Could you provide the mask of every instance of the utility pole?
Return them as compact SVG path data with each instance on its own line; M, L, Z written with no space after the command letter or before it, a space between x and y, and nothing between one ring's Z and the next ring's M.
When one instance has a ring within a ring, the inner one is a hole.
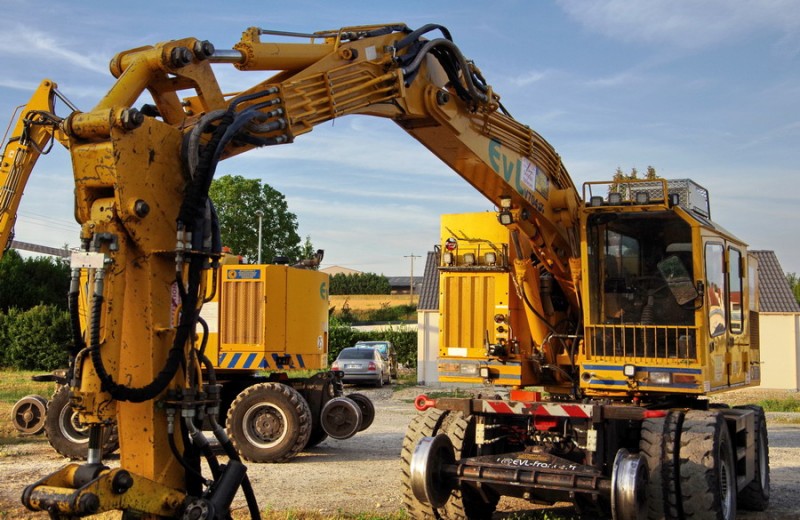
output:
M414 259L421 257L418 255L414 255L412 251L412 254L403 256L406 258L410 258L410 266L411 264L410 273L410 296L411 302L413 305L414 285Z
M262 221L264 213L260 208L254 212L258 218L258 239L257 264L261 266L262 260Z

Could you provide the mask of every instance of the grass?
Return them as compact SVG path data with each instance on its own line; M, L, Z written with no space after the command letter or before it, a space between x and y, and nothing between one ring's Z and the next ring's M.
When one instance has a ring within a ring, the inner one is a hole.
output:
M758 405L762 407L767 412L783 412L796 413L800 412L800 399L792 398L785 398L783 399L765 399L758 402Z
M39 395L47 399L51 397L55 389L55 383L32 382L31 376L44 373L40 371L0 370L0 445L17 444L27 442L35 442L42 441L43 437L39 436L33 437L21 435L14 427L11 420L11 414L13 406L19 399L28 395Z

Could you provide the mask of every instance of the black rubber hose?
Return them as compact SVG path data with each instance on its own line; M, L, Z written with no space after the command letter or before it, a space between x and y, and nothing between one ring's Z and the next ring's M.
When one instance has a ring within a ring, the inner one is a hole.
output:
M208 418L211 425L213 434L220 444L228 457L232 460L241 461L240 457L227 434L217 420L217 414L209 414ZM245 472L241 485L244 494L252 520L260 519L261 517L256 497L249 478ZM203 354L201 354L201 361L206 368L209 379L209 384L215 385L217 380L214 367L210 360Z
M453 41L451 35L447 28L438 24L427 24L420 28L412 31L406 36L395 44L395 48L399 50L404 48L416 42L422 35L431 31L439 29L447 40Z

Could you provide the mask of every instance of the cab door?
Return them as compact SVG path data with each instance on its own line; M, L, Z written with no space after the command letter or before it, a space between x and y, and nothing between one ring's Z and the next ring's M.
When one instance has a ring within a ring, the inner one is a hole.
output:
M708 341L707 362L711 391L729 386L729 375L730 371L729 362L728 306L726 266L725 257L725 243L719 239L713 239L705 242L704 247L705 295L705 324Z
M729 379L729 385L736 386L749 383L749 358L750 343L746 325L747 314L747 282L746 278L745 257L743 249L735 245L727 245L727 271L728 339L729 367L728 371Z
M705 308L709 350L708 355L708 365L712 391L732 386L739 386L749 383L749 338L746 332L747 285L743 248L718 238L707 240L704 246L705 276Z

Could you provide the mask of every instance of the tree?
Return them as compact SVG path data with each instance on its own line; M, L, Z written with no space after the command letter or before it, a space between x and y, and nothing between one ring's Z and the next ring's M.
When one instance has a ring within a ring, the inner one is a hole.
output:
M640 180L637 168L633 167L629 174L625 174L619 166L613 176L613 181L609 189L610 192L617 192L622 194L623 198L627 197L627 182L633 180ZM653 180L660 179L654 167L648 166L643 180Z
M797 302L800 303L800 278L796 273L792 272L793 273L786 273L785 275L788 282L791 290Z
M4 312L13 307L24 311L40 304L53 305L63 310L67 308L67 297L70 281L70 271L67 262L51 257L40 256L23 259L18 252L12 249L6 252L0 262L0 311Z
M257 179L246 179L241 176L228 176L213 180L208 194L215 205L219 220L223 245L231 248L234 253L246 257L251 263L258 260L258 220L257 211L262 211L262 241L261 256L263 262L272 262L277 257L286 257L291 261L302 259L307 250L313 251L309 237L306 238L306 244L302 244L297 231L297 216L289 211L287 203L283 194Z
M364 294L390 294L391 288L388 280L385 276L372 273L354 273L350 274L338 273L330 277L329 289L331 295Z

